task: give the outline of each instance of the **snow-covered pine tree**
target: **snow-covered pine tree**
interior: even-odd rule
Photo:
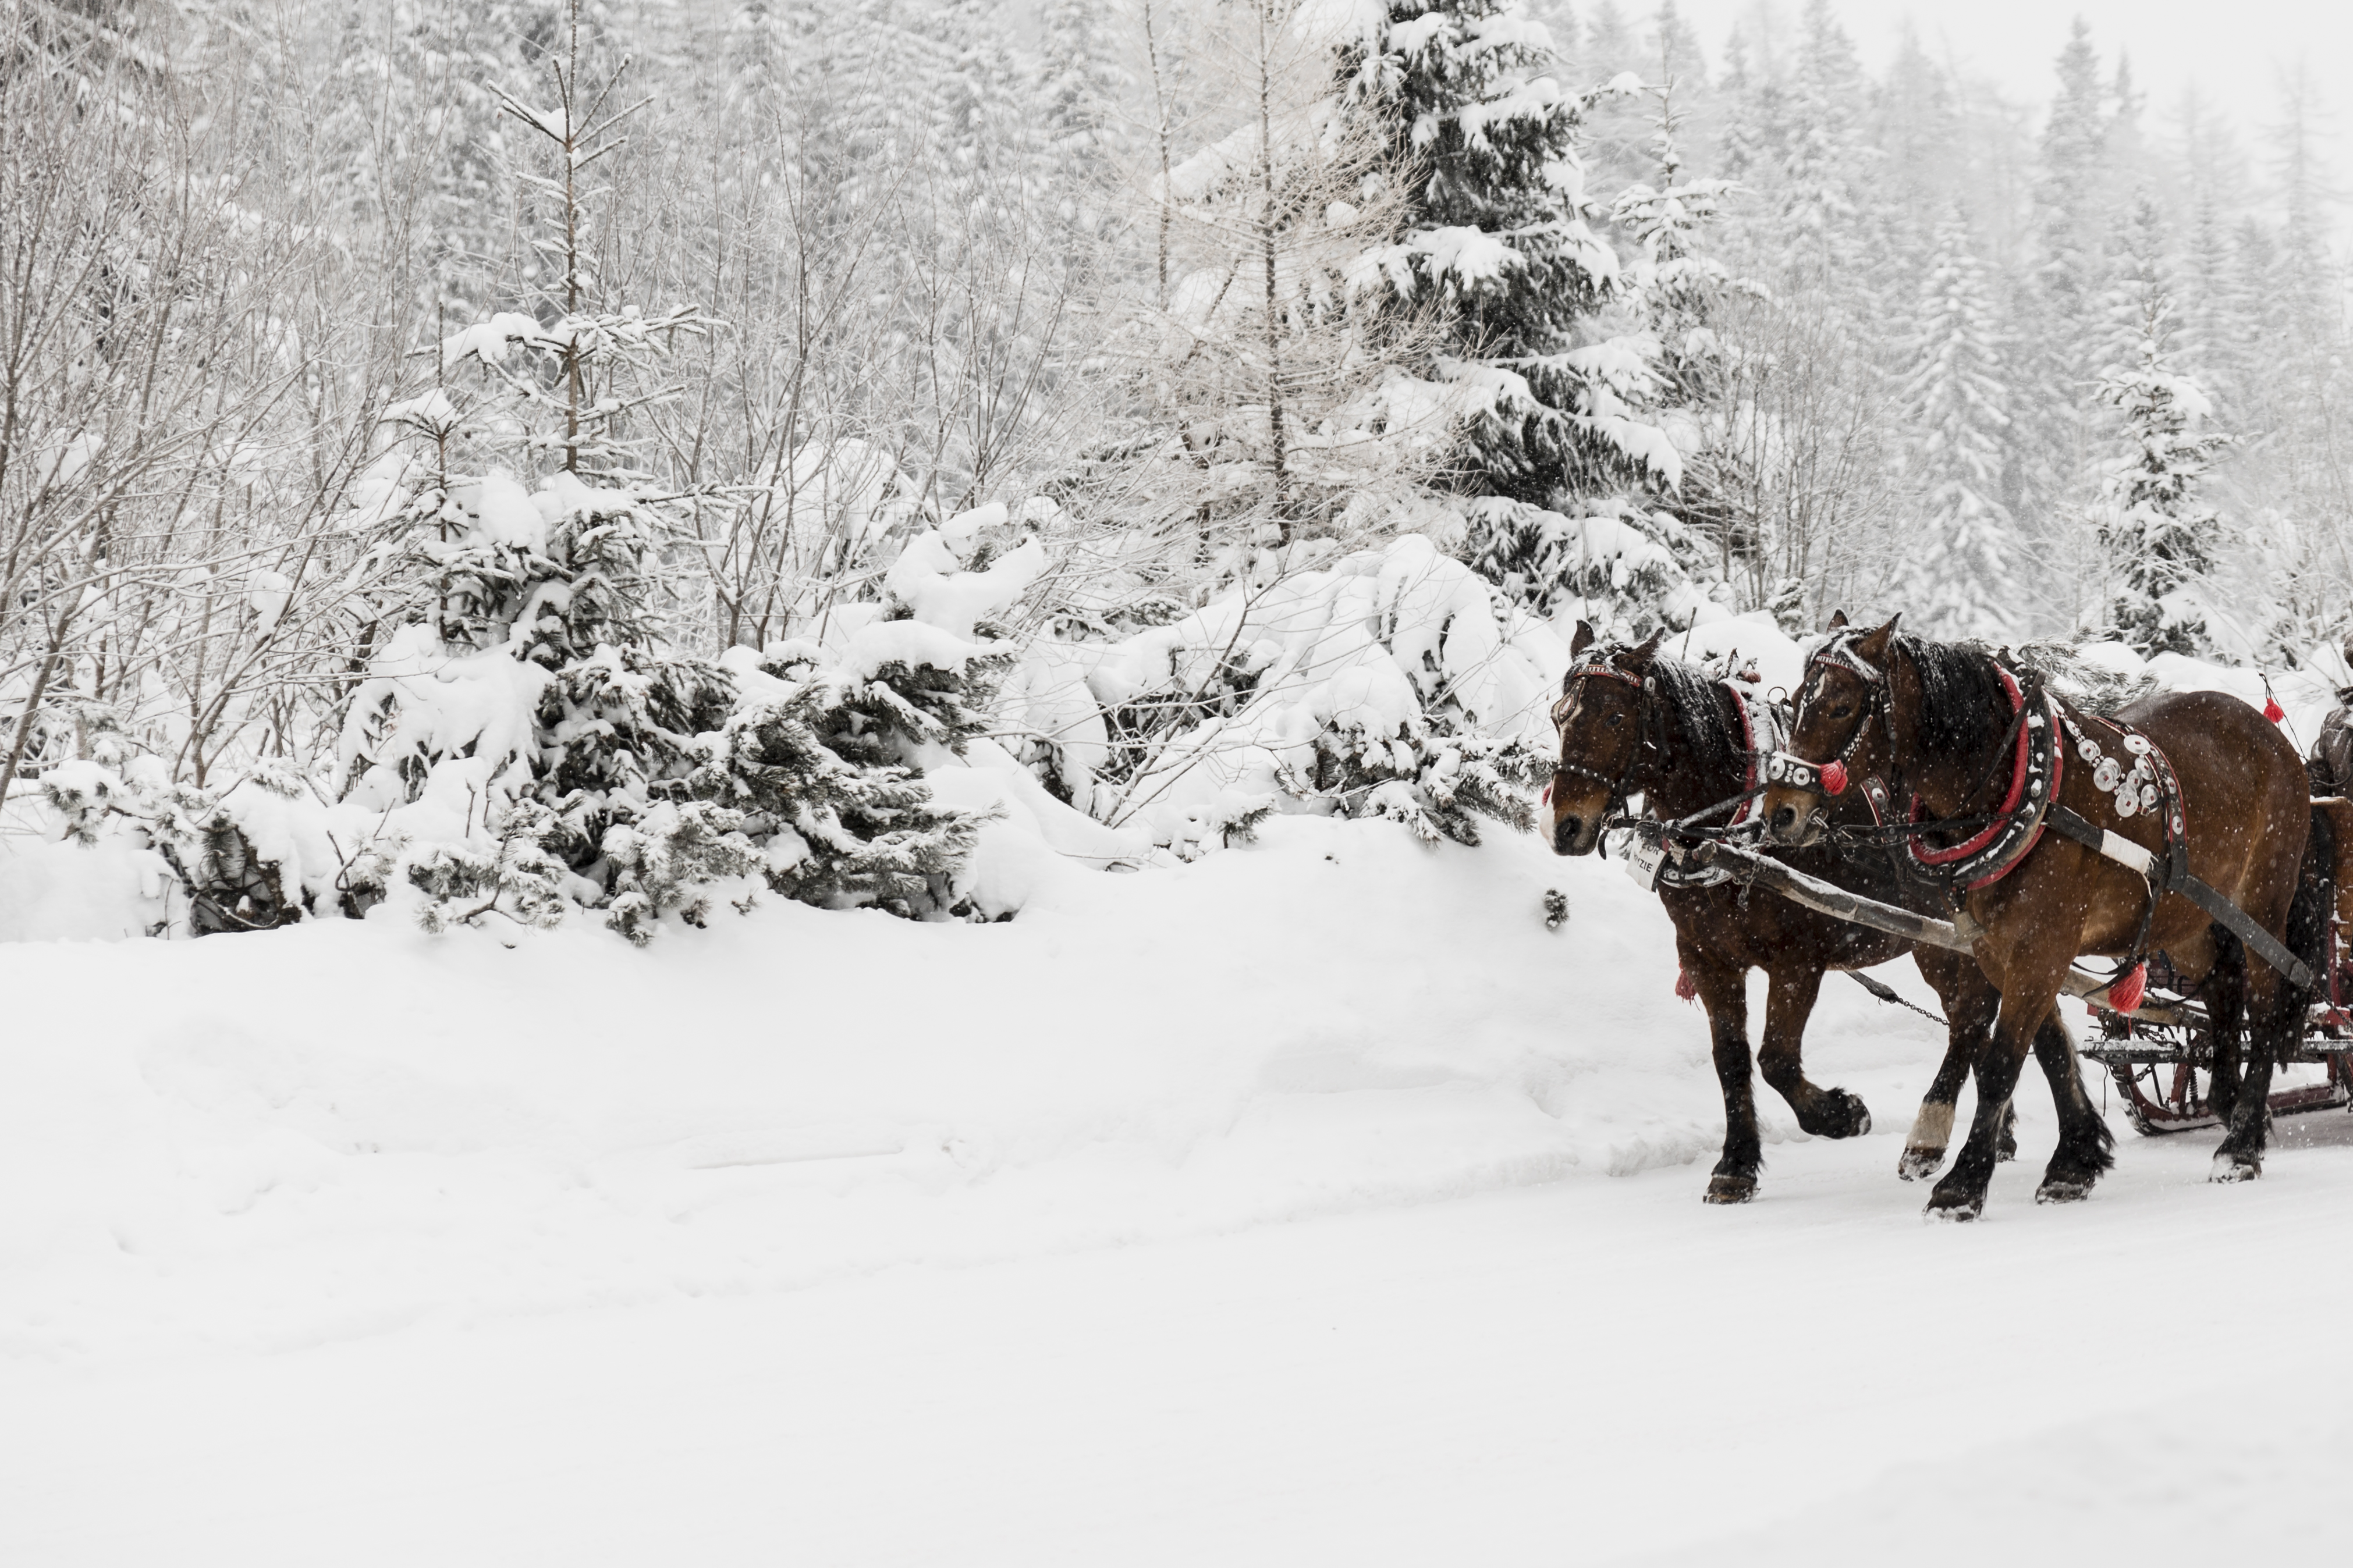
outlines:
[[[1598,104],[1640,92],[1629,77],[1578,94],[1546,74],[1551,40],[1514,0],[1394,0],[1340,47],[1342,75],[1352,113],[1377,125],[1411,176],[1399,236],[1376,258],[1383,285],[1401,306],[1430,313],[1443,336],[1431,373],[1450,388],[1464,416],[1465,437],[1448,482],[1469,499],[1464,557],[1521,603],[1544,607],[1566,594],[1599,596],[1594,611],[1630,629],[1685,623],[1700,603],[1713,548],[1652,503],[1680,483],[1683,459],[1659,422],[1658,339],[1637,328],[1616,253],[1593,229],[1607,209],[1587,195],[1583,126]],[[1590,548],[1598,531],[1611,542],[1606,552]]]
[[[607,160],[623,144],[618,129],[641,104],[618,94],[620,68],[601,80],[582,73],[576,3],[566,47],[548,61],[546,88],[535,100],[502,93],[505,110],[541,145],[543,173],[515,172],[533,223],[526,310],[498,311],[446,339],[437,388],[398,410],[412,441],[428,445],[406,472],[407,542],[421,585],[417,616],[376,658],[344,728],[346,788],[389,810],[439,795],[443,832],[406,867],[429,927],[496,910],[534,924],[560,920],[567,898],[607,907],[607,924],[637,942],[649,940],[662,911],[700,920],[709,882],[762,868],[781,891],[828,900],[883,888],[859,867],[920,865],[944,878],[968,853],[976,826],[960,814],[930,811],[927,788],[903,770],[825,753],[800,769],[763,762],[756,738],[773,703],[738,708],[736,681],[718,666],[675,650],[667,633],[662,568],[687,528],[681,497],[643,465],[631,422],[667,392],[659,377],[671,341],[715,326],[692,305],[647,313],[605,278],[598,247]],[[790,778],[826,799],[885,798],[882,816],[816,812],[827,832],[763,847],[754,840],[783,830]],[[815,724],[843,704],[815,693],[796,699]],[[771,785],[765,793],[725,776],[732,759]],[[913,913],[910,889],[892,883],[881,901]]]
[[[1047,0],[1039,12],[1038,74],[1041,115],[1050,150],[1069,177],[1082,181],[1100,179],[1109,172],[1110,162],[1126,148],[1131,130],[1125,103],[1136,85],[1124,62],[1114,0]]]
[[[2005,430],[2010,423],[1995,317],[1985,271],[1974,250],[1966,215],[1955,205],[1936,228],[1934,249],[1918,302],[1904,394],[1910,464],[1922,510],[1911,547],[1921,566],[1924,622],[1940,635],[1997,637],[2012,632],[2021,617],[2019,547],[2010,516],[2000,500]]]
[[[1617,226],[1636,247],[1629,284],[1630,300],[1658,347],[1656,406],[1683,463],[1683,482],[1662,508],[1715,544],[1719,575],[1731,578],[1735,555],[1750,556],[1757,546],[1754,525],[1731,493],[1745,487],[1727,469],[1741,463],[1728,438],[1734,413],[1726,384],[1727,350],[1719,328],[1724,300],[1735,289],[1755,293],[1755,286],[1736,279],[1710,246],[1710,232],[1735,187],[1726,180],[1691,176],[1686,168],[1681,136],[1685,119],[1675,78],[1668,73],[1645,91],[1655,104],[1651,147],[1659,184],[1635,184],[1619,196],[1612,215]],[[1662,16],[1662,30],[1673,21],[1671,5]]]
[[[2223,528],[2218,514],[2196,491],[2230,437],[2202,428],[2213,410],[2197,382],[2172,365],[2173,303],[2161,262],[2152,254],[2135,258],[2133,269],[2117,287],[2137,320],[2131,358],[2107,368],[2097,387],[2098,401],[2121,415],[2126,451],[2103,479],[2097,541],[2120,584],[2105,616],[2111,632],[2146,655],[2165,651],[2211,658],[2211,635],[2192,585],[2211,573]],[[2154,205],[2143,196],[2145,217],[2136,229],[2154,230]]]
[[[2100,339],[2100,302],[2109,281],[2106,236],[2115,205],[2108,142],[2113,125],[2108,91],[2086,23],[2078,16],[2056,63],[2058,88],[2041,140],[2042,174],[2032,192],[2037,256],[2028,322],[2032,358],[2022,379],[2030,447],[2021,472],[2021,515],[2060,519],[2090,477],[2096,409],[2092,388],[2106,360]]]
[[[1596,319],[1620,290],[1618,258],[1590,226],[1605,211],[1585,193],[1580,123],[1609,89],[1576,95],[1543,74],[1549,42],[1513,0],[1392,0],[1378,26],[1344,42],[1340,59],[1352,109],[1378,123],[1398,165],[1412,171],[1399,241],[1378,257],[1384,281],[1406,301],[1437,310],[1446,336],[1437,372],[1465,394],[1473,409],[1462,481],[1468,491],[1546,506],[1571,493],[1591,495],[1671,487],[1680,475],[1675,451],[1646,413],[1656,386],[1653,342],[1633,334],[1600,338]]]

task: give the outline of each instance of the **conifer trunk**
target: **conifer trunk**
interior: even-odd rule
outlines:
[[[1278,304],[1278,277],[1275,216],[1275,179],[1271,153],[1271,65],[1268,30],[1270,0],[1261,0],[1257,9],[1258,45],[1259,154],[1262,205],[1259,226],[1264,281],[1265,326],[1268,360],[1267,388],[1275,513],[1282,544],[1289,545],[1292,536],[1282,380],[1282,362]]]

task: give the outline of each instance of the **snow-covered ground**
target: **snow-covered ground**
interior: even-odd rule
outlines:
[[[2262,1184],[2206,1186],[2208,1136],[2120,1141],[2120,1168],[2087,1205],[2042,1210],[2029,1197],[2051,1136],[2047,1104],[2023,1095],[2026,1148],[1978,1227],[1927,1226],[1892,1168],[1941,1032],[1834,979],[1808,1041],[1816,1077],[1863,1093],[1882,1131],[1845,1145],[1804,1139],[1770,1096],[1765,1193],[1741,1210],[1698,1203],[1722,1121],[1699,1013],[1674,1002],[1667,921],[1610,864],[1556,861],[1530,838],[1427,849],[1391,824],[1292,819],[1198,865],[1128,877],[1071,870],[1002,926],[926,925],[776,905],[637,951],[594,927],[427,938],[385,920],[201,942],[0,944],[0,1563],[56,1564],[1409,1563],[2338,1561],[2353,1378],[2344,1356],[2353,1118],[2291,1120]],[[1548,888],[1570,900],[1564,930],[1542,923]]]

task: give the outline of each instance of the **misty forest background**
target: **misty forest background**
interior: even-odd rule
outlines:
[[[2294,667],[2345,632],[2353,584],[2344,285],[2318,81],[2291,60],[2260,124],[2138,89],[2122,41],[2055,27],[2049,101],[2024,105],[1907,40],[1885,61],[1862,59],[1827,0],[1756,13],[1711,57],[1673,8],[1472,0],[865,0],[841,5],[5,0],[0,36],[0,793],[43,800],[77,833],[136,819],[230,927],[324,899],[353,913],[405,879],[448,916],[637,901],[625,930],[683,906],[699,879],[758,870],[792,897],[944,910],[973,826],[922,792],[923,751],[989,737],[1081,813],[1129,825],[1274,678],[1250,617],[1409,558],[1467,568],[1492,650],[1575,614],[1626,636],[1761,609],[1798,634],[1842,607],[1958,637],[2092,636],[2230,662]],[[1462,810],[1516,819],[1540,762],[1436,640],[1405,711],[1313,703],[1317,762],[1282,787],[1463,837]],[[280,888],[219,800],[237,779],[392,816],[468,762],[462,824],[335,847],[330,894]],[[1227,836],[1256,808],[1229,801],[1193,825]],[[907,621],[946,643],[843,638]]]

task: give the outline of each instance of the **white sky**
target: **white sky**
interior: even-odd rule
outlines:
[[[1945,52],[1973,74],[1991,79],[2017,99],[2041,106],[2050,95],[2054,61],[2074,16],[2082,14],[2109,69],[2120,45],[2129,51],[2137,81],[2147,99],[2147,126],[2163,134],[2184,82],[2194,79],[2252,149],[2273,110],[2279,68],[2302,60],[2328,110],[2332,170],[2340,187],[2353,186],[2353,0],[1832,0],[1868,63],[1875,67],[1891,56],[1902,22],[1909,16],[1931,53]],[[1714,68],[1733,21],[1752,10],[1757,0],[1680,0],[1683,10],[1700,30]],[[1802,0],[1782,0],[1781,15],[1793,20]],[[1620,0],[1626,11],[1648,13],[1653,5]]]

